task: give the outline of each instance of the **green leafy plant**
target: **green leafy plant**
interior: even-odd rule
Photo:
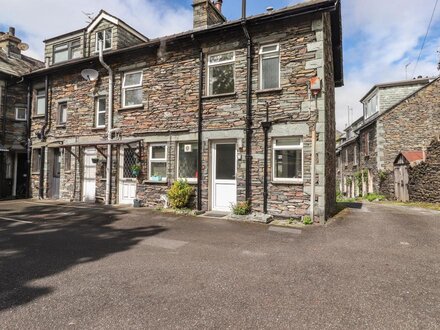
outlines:
[[[131,170],[133,175],[137,177],[138,177],[141,171],[141,166],[139,164],[135,164],[130,167]]]
[[[313,221],[310,216],[304,216],[303,219],[303,224],[306,225],[312,225],[313,223]]]
[[[167,194],[168,196],[169,202],[172,208],[180,209],[185,208],[188,204],[191,197],[194,191],[193,187],[188,184],[187,180],[178,180],[173,183]]]
[[[233,204],[231,207],[233,214],[238,215],[246,215],[250,213],[251,212],[251,208],[250,203],[246,202],[238,202],[237,204]]]
[[[379,194],[373,193],[371,193],[367,195],[366,198],[369,202],[378,201],[382,201],[386,199],[385,196]]]
[[[385,181],[388,177],[388,173],[382,170],[381,169],[378,173],[378,175],[380,183],[386,182]]]

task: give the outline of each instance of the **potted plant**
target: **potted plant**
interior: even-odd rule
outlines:
[[[138,177],[140,174],[141,170],[141,166],[138,164],[136,164],[131,166],[131,169],[133,176]]]
[[[97,164],[99,161],[99,159],[97,158],[92,158],[91,160],[93,164]]]

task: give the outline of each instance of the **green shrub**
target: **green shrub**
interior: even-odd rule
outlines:
[[[312,225],[313,223],[313,221],[310,216],[304,216],[303,219],[303,224],[306,225]]]
[[[179,180],[174,182],[168,193],[169,202],[172,208],[180,209],[185,208],[188,204],[191,197],[194,191],[193,187],[188,184],[187,180]]]
[[[374,193],[371,193],[367,195],[366,198],[369,202],[372,202],[378,200],[376,201],[381,201],[385,200],[385,196]]]
[[[238,215],[246,215],[250,213],[251,211],[251,207],[249,203],[247,202],[238,202],[237,204],[233,204],[231,207],[233,214]]]

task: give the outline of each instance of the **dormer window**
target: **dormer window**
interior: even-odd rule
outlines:
[[[378,94],[375,94],[374,96],[370,98],[367,102],[364,103],[365,113],[365,119],[369,118],[377,112],[379,111],[379,105],[378,98]]]
[[[112,29],[110,28],[97,32],[96,35],[96,43],[95,48],[96,52],[99,52],[99,41],[103,41],[103,51],[108,50],[112,48]]]
[[[81,48],[80,39],[76,39],[71,41],[64,43],[56,45],[53,48],[53,62],[54,64],[81,57]]]

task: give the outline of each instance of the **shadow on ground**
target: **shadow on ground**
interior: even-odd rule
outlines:
[[[148,226],[133,228],[122,228],[116,224],[127,212],[120,209],[101,207],[82,209],[59,208],[55,206],[37,205],[39,206],[24,207],[21,211],[1,210],[0,216],[31,221],[35,223],[25,223],[0,221],[0,311],[25,304],[56,290],[56,287],[41,287],[35,286],[30,282],[58,274],[76,265],[95,261],[115,253],[127,250],[146,237],[157,235],[167,229],[160,226]]]

